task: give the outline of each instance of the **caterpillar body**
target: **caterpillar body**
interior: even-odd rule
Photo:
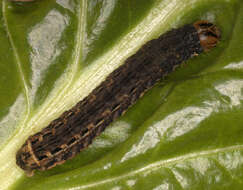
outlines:
[[[97,87],[85,98],[79,102],[72,108],[64,113],[58,118],[53,121],[45,128],[41,131],[29,137],[16,154],[16,164],[25,171],[29,177],[33,175],[35,170],[47,170],[55,166],[63,163],[67,160],[72,158],[91,144],[94,139],[112,122],[120,116],[125,113],[127,109],[137,101],[149,89],[171,72],[179,65],[190,58],[210,49],[216,46],[220,38],[220,31],[215,25],[207,21],[198,21],[193,24],[185,25],[177,29],[173,29],[157,38],[150,41],[144,45],[133,55],[128,58],[123,65],[115,70]]]

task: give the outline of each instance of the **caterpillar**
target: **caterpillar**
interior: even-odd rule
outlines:
[[[132,105],[160,80],[173,71],[176,67],[190,58],[198,55],[203,52],[207,51],[216,46],[220,39],[221,33],[219,29],[213,24],[207,21],[202,20],[191,24],[185,25],[177,29],[172,29],[159,37],[148,42],[144,45],[133,55],[126,59],[123,65],[122,65],[115,70],[97,87],[86,97],[69,110],[64,112],[60,117],[54,120],[45,128],[41,131],[29,137],[16,154],[16,164],[25,171],[28,176],[32,176],[35,170],[45,171],[63,163],[76,155],[82,150],[88,147],[97,136],[112,122],[120,116],[124,114],[127,110]]]

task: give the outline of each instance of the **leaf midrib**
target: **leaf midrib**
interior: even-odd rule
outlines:
[[[77,35],[76,39],[80,39],[75,44],[75,56],[72,57],[72,62],[71,67],[69,71],[70,80],[66,83],[65,83],[61,89],[61,92],[57,90],[56,97],[51,99],[54,101],[48,101],[48,106],[43,106],[37,115],[39,117],[33,121],[32,120],[28,121],[31,109],[31,105],[29,93],[29,89],[27,83],[21,63],[19,55],[8,27],[6,11],[7,7],[7,2],[2,1],[2,6],[3,20],[8,37],[10,42],[11,47],[13,48],[14,54],[16,61],[17,67],[19,71],[22,82],[27,103],[27,110],[25,114],[24,119],[21,126],[18,131],[15,135],[18,136],[21,132],[23,135],[23,130],[27,129],[32,131],[31,127],[27,127],[33,122],[38,123],[38,118],[41,119],[40,115],[46,114],[47,110],[46,107],[53,107],[62,97],[68,89],[73,82],[74,79],[77,72],[77,70],[82,53],[81,51],[82,49],[84,37],[84,29],[83,23],[86,22],[86,16],[84,11],[87,7],[87,0],[80,1],[79,4],[78,24]],[[1,172],[10,173],[16,177],[11,180],[7,180],[3,181],[2,176],[0,176],[1,186],[2,189],[8,189],[11,184],[18,178],[21,177],[22,171],[20,175],[19,168],[14,164],[16,162],[12,160],[16,157],[11,157],[8,164],[3,167],[0,167]],[[5,156],[10,154],[13,155],[15,150],[11,146],[15,146],[16,142],[19,138],[13,140],[9,145],[3,148],[5,150],[1,152]],[[4,152],[8,152],[5,155]],[[23,123],[28,123],[24,125]],[[10,149],[6,147],[11,147]],[[35,125],[30,125],[33,126]],[[25,133],[26,135],[26,130]]]

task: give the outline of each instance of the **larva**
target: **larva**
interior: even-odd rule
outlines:
[[[193,24],[186,25],[177,29],[174,29],[162,35],[158,38],[150,41],[144,45],[133,55],[128,58],[123,65],[115,70],[96,88],[85,98],[79,102],[71,109],[65,112],[58,118],[53,121],[45,128],[41,131],[29,137],[17,153],[16,158],[17,165],[21,167],[28,175],[32,176],[35,170],[47,170],[65,162],[67,160],[72,158],[82,150],[90,145],[95,138],[113,121],[120,116],[144,94],[149,89],[158,81],[174,70],[180,64],[188,59],[212,48],[216,46],[220,38],[220,31],[215,25],[207,21],[198,21]]]

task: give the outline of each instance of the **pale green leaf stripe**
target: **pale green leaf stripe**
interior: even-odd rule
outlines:
[[[69,74],[70,76],[63,77],[70,79],[66,81],[61,80],[59,82],[61,85],[55,89],[55,97],[49,98],[41,108],[34,118],[33,118],[27,124],[26,121],[28,119],[29,111],[26,115],[25,121],[21,123],[20,129],[16,135],[12,139],[3,149],[0,153],[0,179],[1,189],[6,189],[20,177],[23,175],[23,171],[16,166],[15,161],[15,154],[16,150],[20,144],[23,144],[23,141],[29,136],[31,132],[33,127],[39,122],[43,120],[48,114],[58,112],[54,108],[59,101],[60,97],[62,99],[68,88],[71,85],[76,73],[80,60],[82,56],[82,50],[84,38],[85,23],[86,19],[87,1],[85,0],[80,2],[79,11],[78,9],[79,19],[78,28],[76,40],[75,50],[73,54],[73,58]],[[9,36],[10,41],[13,48],[20,74],[22,78],[23,84],[25,91],[26,97],[28,104],[28,110],[30,109],[29,100],[29,93],[27,84],[21,67],[21,63],[16,49],[9,30],[7,26],[7,18],[4,16],[4,20],[6,29]],[[6,13],[6,2],[2,1],[3,10],[3,15],[7,14]],[[28,132],[25,131],[28,126]],[[8,180],[6,180],[6,176],[8,176]]]
[[[11,46],[13,50],[14,58],[15,56],[16,63],[19,73],[21,79],[21,83],[23,87],[23,92],[24,92],[23,96],[26,100],[26,102],[27,104],[25,113],[23,117],[24,117],[23,119],[19,120],[19,124],[17,125],[22,125],[24,126],[28,119],[30,112],[30,110],[31,108],[29,94],[30,96],[29,89],[26,78],[24,74],[21,62],[19,55],[19,53],[14,43],[11,33],[9,29],[7,18],[6,16],[7,6],[5,1],[2,1],[2,9],[3,21],[6,32]],[[1,144],[0,146],[0,150],[1,152],[1,148],[4,147],[7,142],[4,142],[4,144]],[[7,141],[11,141],[11,137],[10,139]]]
[[[27,137],[31,134],[38,131],[55,118],[70,107],[83,98],[103,80],[104,80],[107,75],[120,65],[126,58],[137,50],[142,44],[169,29],[171,23],[180,13],[189,11],[192,7],[191,5],[195,3],[205,2],[214,2],[209,0],[164,0],[157,4],[151,10],[147,17],[117,43],[115,47],[99,58],[92,64],[85,69],[76,82],[73,85],[69,75],[73,76],[74,73],[81,58],[82,44],[83,40],[85,40],[83,35],[85,29],[83,29],[86,15],[84,10],[87,3],[87,1],[79,1],[85,4],[80,6],[79,30],[77,33],[77,41],[75,49],[72,67],[69,73],[57,82],[57,87],[55,88],[50,96],[40,108],[33,118],[25,124],[8,145],[7,144],[0,153],[0,183],[2,189],[6,189],[24,174],[22,170],[17,167],[15,163],[15,154],[20,145],[24,142]],[[153,168],[157,167],[156,163]]]

